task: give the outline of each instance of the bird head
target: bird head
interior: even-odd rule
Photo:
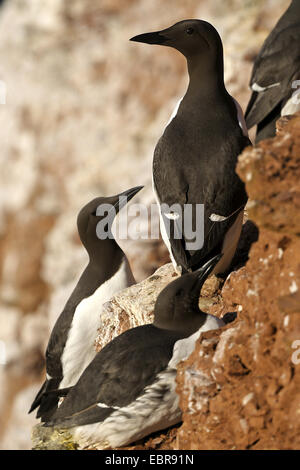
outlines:
[[[137,186],[114,196],[106,197],[99,197],[92,200],[81,209],[78,215],[77,220],[78,233],[83,244],[90,255],[97,252],[101,244],[106,249],[108,244],[115,243],[114,238],[111,231],[114,220],[119,211],[144,187],[142,186]]]
[[[154,44],[172,47],[179,51],[188,59],[195,57],[203,56],[203,57],[212,55],[213,51],[222,50],[222,43],[219,35],[215,28],[209,23],[205,21],[194,19],[180,21],[168,28],[158,31],[142,34],[135,36],[130,39],[132,41],[150,44]]]
[[[192,273],[185,274],[168,284],[159,295],[156,301],[154,315],[155,318],[153,323],[155,327],[179,332],[184,336],[189,336],[195,332],[204,325],[208,318],[216,320],[211,322],[212,326],[215,322],[217,328],[225,323],[218,319],[201,311],[198,306],[200,293],[203,285],[205,281],[223,255],[217,255],[211,259],[200,269]],[[215,329],[213,327],[207,329]]]

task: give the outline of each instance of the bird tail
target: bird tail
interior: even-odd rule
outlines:
[[[41,403],[42,397],[47,388],[48,379],[43,384],[36,396],[28,412],[28,414],[29,414],[37,408]]]
[[[57,409],[60,397],[66,396],[72,387],[62,389],[58,389],[60,379],[51,379],[45,381],[42,386],[37,395],[30,408],[29,413],[38,408],[36,418],[41,418],[42,421],[45,421],[49,419]]]
[[[251,112],[258,95],[258,93],[254,91],[252,94],[245,113],[245,119],[248,130],[249,129],[255,125],[252,120],[251,117]]]

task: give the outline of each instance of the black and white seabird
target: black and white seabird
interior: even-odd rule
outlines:
[[[99,197],[89,202],[78,214],[77,223],[80,238],[89,256],[89,262],[59,317],[52,331],[46,352],[46,364],[47,378],[37,395],[31,407],[30,412],[39,407],[37,414],[43,421],[49,418],[56,409],[59,401],[59,397],[65,395],[69,388],[75,384],[84,370],[96,355],[94,344],[98,329],[100,325],[100,307],[116,293],[135,283],[127,258],[113,237],[111,231],[111,227],[116,213],[136,194],[141,190],[143,186],[138,186],[113,197]],[[101,240],[96,232],[99,223],[103,223],[104,232],[109,232],[111,236]],[[103,210],[102,215],[98,215],[100,206]]]
[[[223,57],[223,48],[220,36],[211,24],[200,20],[183,20],[164,30],[135,36],[131,41],[168,46],[179,50],[186,57],[190,81],[187,92],[176,108],[162,136],[156,145],[153,162],[153,186],[161,213],[161,234],[168,248],[175,269],[180,267],[183,272],[197,269],[215,254],[222,252],[224,255],[214,270],[217,274],[227,270],[234,255],[242,227],[243,211],[247,198],[244,185],[235,172],[237,158],[245,146],[251,145],[240,105],[228,93],[224,84]],[[204,235],[204,241],[202,248],[194,249],[187,245],[188,236],[179,237],[175,234],[178,226],[182,224],[181,211],[188,203],[193,211],[193,219],[192,230],[196,231],[196,223],[195,211],[198,204],[204,204],[204,219],[201,225]],[[180,212],[163,210],[163,203],[170,207],[177,204],[181,208]],[[170,227],[168,238],[167,223]],[[188,226],[184,226],[184,236]]]
[[[300,0],[293,0],[289,7],[280,19],[265,41],[260,52],[255,61],[250,82],[250,86],[253,91],[245,115],[248,130],[257,124],[256,143],[263,139],[275,136],[276,132],[276,122],[280,116],[292,114],[300,110],[299,80],[300,78]]]
[[[217,255],[198,271],[181,276],[167,286],[158,296],[155,306],[153,323],[128,330],[113,340],[101,350],[84,372],[77,383],[70,391],[51,419],[45,425],[68,429],[79,448],[96,447],[100,449],[121,447],[142,438],[152,433],[180,422],[181,416],[178,397],[176,393],[176,368],[178,363],[188,357],[193,350],[196,341],[202,332],[220,328],[225,325],[222,320],[200,311],[198,306],[199,296],[203,283],[221,257]]]

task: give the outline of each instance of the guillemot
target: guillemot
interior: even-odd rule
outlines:
[[[263,139],[275,136],[276,132],[276,121],[281,116],[292,114],[300,110],[300,96],[299,92],[300,80],[300,4],[299,0],[293,0],[289,7],[279,20],[265,41],[258,55],[255,60],[250,82],[250,86],[253,91],[245,114],[246,124],[249,129],[257,124],[256,143]]]
[[[113,237],[111,227],[116,213],[141,190],[143,186],[139,186],[112,197],[99,197],[91,201],[79,211],[77,221],[78,231],[81,241],[89,256],[89,262],[56,322],[51,334],[46,352],[46,366],[47,376],[30,409],[29,413],[38,407],[37,418],[48,419],[57,407],[60,396],[64,396],[77,381],[84,370],[96,355],[94,344],[98,329],[101,325],[100,319],[101,307],[107,301],[116,293],[135,283],[127,258]],[[96,232],[102,222],[103,226],[103,234]]]
[[[196,270],[218,252],[225,254],[213,271],[220,274],[228,269],[236,249],[241,230],[243,218],[243,210],[247,200],[244,184],[235,172],[237,158],[246,145],[251,145],[240,105],[228,93],[224,84],[223,49],[221,38],[213,26],[205,21],[197,20],[183,20],[166,29],[133,37],[131,41],[168,46],[176,49],[186,57],[190,81],[187,92],[177,106],[163,134],[155,148],[153,162],[153,187],[160,210],[162,236],[167,246],[175,269],[183,272]],[[187,229],[195,234],[203,231],[202,243],[194,249],[186,233]],[[192,207],[192,222],[184,223],[182,215],[186,206]],[[201,225],[197,223],[195,214],[199,205],[204,205],[204,214]],[[166,210],[175,205],[180,208],[180,211]]]
[[[153,323],[128,330],[114,339],[100,351],[81,376],[78,382],[70,391],[51,419],[43,425],[65,429],[80,448],[96,448],[100,449],[121,447],[142,438],[154,432],[176,424],[181,421],[181,411],[179,407],[179,398],[176,393],[176,368],[178,363],[188,357],[195,347],[195,342],[203,332],[223,327],[224,323],[221,319],[200,311],[198,304],[200,292],[204,282],[220,258],[219,254],[204,265],[199,271],[182,275],[165,287],[156,300]]]

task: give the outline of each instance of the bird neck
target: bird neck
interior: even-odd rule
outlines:
[[[163,330],[173,331],[178,333],[183,338],[189,336],[197,331],[204,325],[207,318],[207,314],[200,311],[197,306],[197,310],[185,310],[181,308],[175,320],[174,315],[168,316],[166,311],[159,311],[154,313],[154,320],[153,325]]]
[[[117,243],[114,238],[108,238],[104,240],[97,240],[93,243],[85,244],[85,248],[88,254],[89,258],[89,264],[90,268],[94,271],[100,270],[101,271],[109,270],[111,266],[120,261],[125,256],[124,253]]]
[[[186,95],[187,98],[190,97],[194,98],[198,96],[203,98],[216,96],[221,93],[227,93],[224,82],[224,72],[223,59],[219,57],[217,63],[205,63],[193,57],[187,59],[187,63],[189,78],[189,83]]]
[[[105,249],[103,249],[103,240],[101,243],[101,249],[96,252],[94,250],[93,255],[89,254],[89,263],[85,271],[85,275],[97,285],[111,278],[120,268],[122,263],[126,258],[124,253],[119,246],[114,240],[110,240],[111,243],[106,245]]]
[[[300,4],[299,0],[292,0],[291,4],[290,5],[284,14],[282,15],[277,24],[278,24],[283,28],[287,27],[294,23],[298,22],[299,15],[300,9]]]
[[[295,10],[296,9],[300,10],[299,9],[299,0],[292,0],[288,10],[291,9]]]

